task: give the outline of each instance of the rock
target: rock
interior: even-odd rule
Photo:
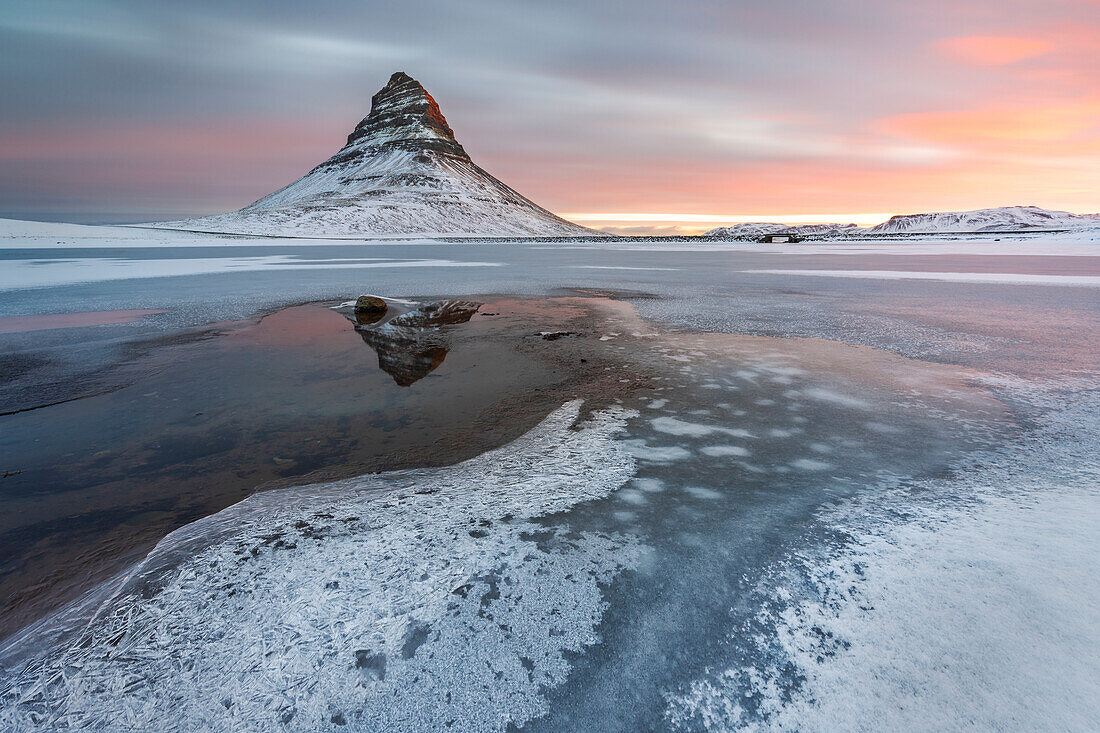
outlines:
[[[355,303],[354,310],[355,314],[384,314],[388,306],[384,300],[374,296],[364,295],[358,297]]]
[[[425,377],[442,364],[449,350],[444,327],[467,323],[482,305],[478,302],[448,300],[425,304],[414,310],[398,315],[379,327],[356,329],[365,342],[376,351],[380,368],[389,374],[399,386],[406,387]],[[368,325],[380,319],[381,315],[360,313],[357,309],[354,318],[358,326]]]
[[[566,337],[576,336],[580,334],[573,331],[555,331],[553,332],[540,332],[540,336],[545,340],[550,341],[554,341]]]
[[[435,328],[448,325],[455,325],[468,322],[481,306],[481,303],[457,300],[447,300],[428,303],[413,311],[399,315],[390,322],[395,326],[418,328]]]
[[[385,315],[385,313],[373,312],[356,312],[354,315],[354,321],[357,325],[364,326],[373,325],[382,319]]]
[[[364,139],[378,146],[408,150],[424,158],[425,163],[432,161],[429,151],[441,152],[468,160],[469,156],[458,142],[434,99],[421,84],[403,72],[396,72],[379,92],[373,96],[370,114],[360,122],[347,138],[348,147]]]

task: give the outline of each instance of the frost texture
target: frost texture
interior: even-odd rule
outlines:
[[[983,456],[955,479],[897,483],[823,512],[817,540],[765,573],[753,603],[759,610],[730,637],[736,657],[669,695],[666,717],[673,728],[692,730],[1093,730],[1100,714],[1097,660],[1100,656],[1100,629],[1095,622],[1100,586],[1094,570],[1100,563],[1100,475],[1095,458],[1099,393],[1077,392],[1070,398],[1031,393],[1017,382],[1015,391],[1047,412],[1039,429],[1026,440]]]
[[[580,402],[567,403],[517,442],[455,466],[371,475],[345,481],[260,494],[168,536],[101,609],[76,642],[29,663],[3,681],[0,729],[19,730],[90,726],[118,730],[315,730],[343,726],[374,730],[498,730],[545,712],[544,692],[564,681],[570,667],[564,656],[599,641],[595,630],[604,607],[600,586],[637,558],[633,539],[604,533],[572,533],[564,526],[531,520],[613,492],[633,475],[635,461],[614,439],[631,413],[620,409],[599,413],[575,429]]]

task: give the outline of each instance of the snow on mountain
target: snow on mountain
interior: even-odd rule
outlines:
[[[564,220],[522,196],[476,165],[457,140],[438,106],[422,85],[406,74],[398,71],[372,99],[371,113],[352,130],[345,146],[302,178],[240,210],[226,214],[157,224],[162,227],[221,233],[297,236],[458,235],[509,236],[598,236],[599,233]]]
[[[841,237],[855,235],[962,233],[1076,230],[1100,228],[1100,214],[1077,214],[1061,211],[1052,211],[1033,206],[1016,206],[960,212],[949,212],[897,215],[882,223],[868,229],[861,228],[854,224],[815,224],[794,226],[771,222],[745,223],[709,230],[702,236],[749,239],[777,234],[804,237]]]
[[[960,212],[948,212],[902,215],[892,217],[887,221],[868,230],[868,234],[985,232],[1005,232],[1031,230],[1053,230],[1080,229],[1100,226],[1100,219],[1095,215],[1079,215],[1061,211],[1052,211],[1033,206],[1015,206]]]
[[[752,222],[711,229],[702,236],[715,237],[742,238],[752,238],[774,234],[792,235],[801,237],[812,236],[844,236],[861,232],[860,228],[854,224],[820,224],[792,225],[770,222]]]

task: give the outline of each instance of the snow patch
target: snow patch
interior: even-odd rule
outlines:
[[[700,449],[700,452],[711,457],[728,457],[732,456],[743,457],[748,457],[751,452],[741,446],[727,445],[716,445],[714,446],[707,446]]]

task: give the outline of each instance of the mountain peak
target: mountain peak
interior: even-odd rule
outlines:
[[[360,122],[348,137],[347,147],[401,149],[418,152],[430,150],[468,159],[468,155],[456,140],[453,133],[435,100],[421,84],[403,71],[393,73],[386,85],[373,96],[370,114]]]
[[[373,97],[369,115],[356,125],[345,146],[298,180],[233,213],[167,223],[171,227],[202,231],[289,236],[407,236],[412,235],[481,236],[591,236],[599,233],[564,220],[521,195],[475,164],[458,142],[434,99],[417,80],[398,70]]]

